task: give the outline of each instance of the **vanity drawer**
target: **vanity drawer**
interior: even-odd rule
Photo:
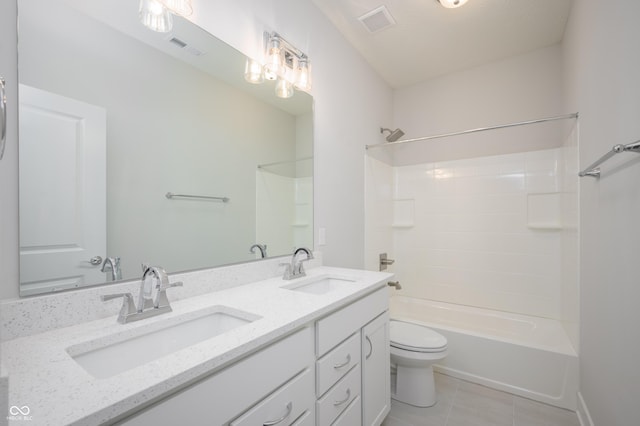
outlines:
[[[331,426],[347,426],[362,425],[362,420],[361,397],[359,396],[355,398],[345,410],[336,420]]]
[[[308,410],[312,410],[314,405],[315,400],[313,392],[313,372],[309,369],[307,369],[295,377],[256,405],[243,415],[230,423],[230,426],[271,425],[289,425],[293,423],[296,418],[300,416]]]
[[[358,364],[330,390],[321,398],[316,402],[316,409],[319,426],[326,426],[331,424],[345,409],[356,398],[360,395],[361,381],[361,376],[360,365]]]
[[[316,322],[316,354],[319,358],[331,349],[349,337],[355,330],[359,330],[372,319],[388,309],[388,292],[386,286],[340,310]]]
[[[216,373],[149,406],[116,424],[130,426],[167,425],[189,424],[191,426],[227,425],[230,420],[235,418],[301,373],[305,371],[313,378],[313,374],[308,369],[314,365],[313,356],[313,331],[309,328],[304,328]],[[312,400],[314,396],[313,379],[307,392]],[[246,378],[257,378],[249,382]]]
[[[316,388],[318,397],[322,395],[360,361],[361,345],[360,333],[356,333],[325,355],[316,362]]]
[[[291,426],[315,426],[315,412],[312,410],[308,410],[294,422]]]

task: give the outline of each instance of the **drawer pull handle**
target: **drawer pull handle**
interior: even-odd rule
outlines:
[[[0,160],[2,159],[4,152],[5,145],[6,141],[7,119],[6,95],[5,90],[5,80],[0,76],[0,118],[1,122],[0,129]]]
[[[275,420],[269,421],[263,423],[263,426],[273,426],[278,424],[282,422],[288,417],[290,416],[293,407],[292,402],[289,402],[286,407],[287,409],[286,413],[281,417]]]
[[[369,359],[373,352],[373,346],[371,341],[369,337],[370,336],[365,336],[367,342],[368,342],[370,349],[368,354],[367,354],[365,359]]]
[[[347,389],[346,394],[346,398],[343,398],[345,399],[339,401],[335,401],[333,405],[336,406],[342,405],[343,404],[350,400],[351,394],[350,389]]]
[[[334,369],[340,369],[350,364],[351,360],[351,358],[350,354],[348,354],[345,362],[338,364],[334,365]]]

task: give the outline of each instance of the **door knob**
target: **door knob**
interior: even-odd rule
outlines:
[[[89,263],[95,266],[97,266],[101,265],[103,260],[101,256],[93,256],[89,261]]]

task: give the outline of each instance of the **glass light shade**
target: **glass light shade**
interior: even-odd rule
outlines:
[[[446,8],[456,8],[464,5],[469,0],[438,0],[441,5]]]
[[[190,0],[158,0],[170,11],[181,16],[190,16],[193,12],[192,1]]]
[[[269,42],[269,48],[267,53],[266,62],[264,68],[265,74],[265,78],[269,80],[275,80],[282,71],[284,67],[284,55],[282,50],[280,46],[280,41],[276,38],[272,38]]]
[[[279,79],[276,84],[275,91],[277,97],[282,98],[289,98],[293,96],[294,92],[293,85],[288,81],[284,79]]]
[[[261,84],[264,80],[264,75],[262,71],[262,65],[258,62],[252,59],[247,58],[245,68],[244,77],[247,82],[254,84]]]
[[[305,91],[309,91],[311,88],[311,78],[308,60],[303,59],[298,62],[298,66],[296,71],[295,82],[295,87],[300,90]]]
[[[141,0],[139,10],[139,18],[142,24],[153,31],[160,32],[169,32],[172,28],[173,23],[172,16],[168,9],[165,8],[163,4],[156,0]]]

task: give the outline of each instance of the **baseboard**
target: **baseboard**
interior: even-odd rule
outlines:
[[[581,426],[595,426],[593,421],[590,415],[585,402],[580,392],[578,392],[577,397],[577,413]]]

